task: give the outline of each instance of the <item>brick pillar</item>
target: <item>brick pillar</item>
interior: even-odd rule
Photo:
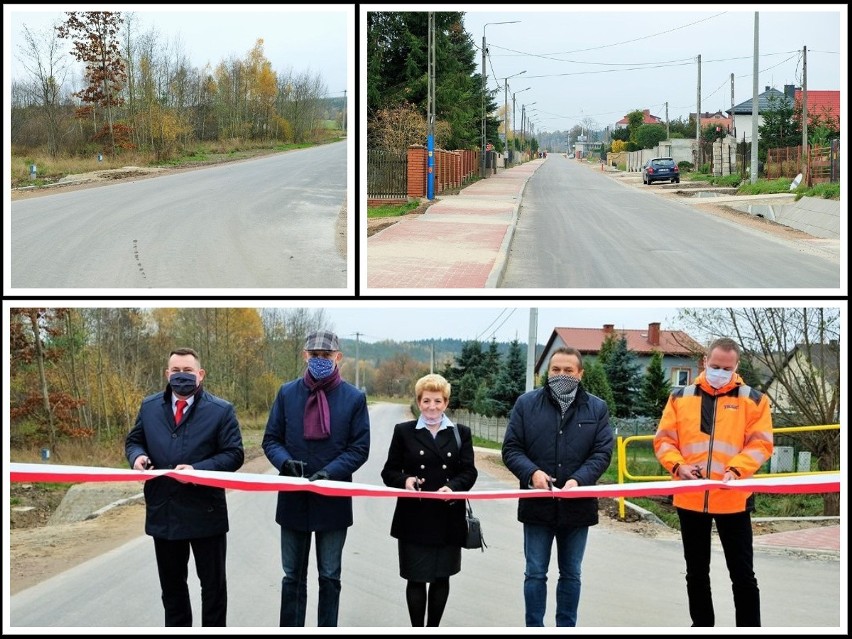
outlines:
[[[426,197],[427,193],[428,154],[426,148],[420,145],[412,145],[408,148],[407,165],[407,194],[409,198],[421,198]]]

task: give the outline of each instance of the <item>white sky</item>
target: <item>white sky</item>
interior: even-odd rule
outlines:
[[[55,21],[63,21],[65,11],[103,9],[135,13],[138,19],[137,33],[141,34],[153,29],[159,33],[164,42],[172,46],[179,42],[194,67],[203,68],[208,62],[213,66],[232,57],[243,59],[261,37],[264,41],[264,52],[274,71],[283,72],[291,69],[298,74],[305,72],[321,76],[331,97],[343,97],[344,90],[352,90],[347,72],[349,58],[353,58],[354,42],[354,5],[204,5],[203,10],[190,5],[111,5],[107,7],[64,5],[4,5],[4,60],[12,59],[12,78],[17,79],[23,70],[16,58],[22,23],[33,31],[49,28]],[[62,40],[63,45],[70,51],[70,42]]]
[[[516,92],[515,116],[520,127],[521,104],[527,105],[536,131],[566,130],[588,117],[603,127],[614,124],[632,110],[650,109],[651,113],[665,119],[665,102],[670,120],[696,111],[698,79],[697,56],[701,54],[701,112],[730,109],[731,103],[730,75],[734,74],[734,104],[751,99],[754,43],[754,12],[759,10],[759,93],[770,85],[782,91],[785,84],[802,85],[802,47],[807,46],[807,81],[811,90],[845,90],[847,39],[847,5],[803,4],[800,11],[769,5],[686,5],[666,3],[649,8],[638,5],[567,6],[556,11],[551,6],[514,4],[489,6],[499,11],[483,11],[483,6],[405,6],[407,10],[443,11],[468,9],[464,23],[477,48],[477,68],[481,70],[481,47],[484,24],[520,20],[515,24],[491,24],[484,28],[489,57],[486,65],[488,88],[500,89],[496,102],[501,106],[508,92],[508,109],[512,110],[512,92]],[[509,80],[506,92],[504,79],[526,70],[524,74]],[[375,5],[367,10],[402,9]]]

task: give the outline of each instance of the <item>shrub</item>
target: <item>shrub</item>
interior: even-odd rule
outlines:
[[[693,170],[694,166],[691,162],[687,161],[681,161],[677,163],[680,173],[690,172]]]

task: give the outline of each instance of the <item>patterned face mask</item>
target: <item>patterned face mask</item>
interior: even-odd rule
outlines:
[[[333,372],[335,366],[334,361],[325,358],[317,357],[312,357],[308,359],[308,368],[312,376],[317,380],[325,378]]]
[[[580,382],[580,379],[576,377],[565,375],[559,375],[548,378],[548,384],[556,396],[570,394],[576,390]]]

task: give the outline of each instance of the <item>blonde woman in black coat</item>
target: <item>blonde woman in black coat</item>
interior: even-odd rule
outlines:
[[[406,490],[448,492],[470,490],[477,479],[471,433],[466,426],[454,424],[444,413],[450,396],[451,386],[443,376],[431,374],[420,378],[415,385],[415,395],[420,414],[419,419],[396,424],[382,474],[385,485]],[[466,533],[465,514],[465,500],[449,500],[430,498],[400,497],[397,501],[390,534],[398,540],[400,576],[407,580],[406,599],[412,626],[434,626],[439,625],[449,594],[449,576],[459,573],[461,565],[461,547]],[[461,444],[460,448],[453,430],[459,433]]]

